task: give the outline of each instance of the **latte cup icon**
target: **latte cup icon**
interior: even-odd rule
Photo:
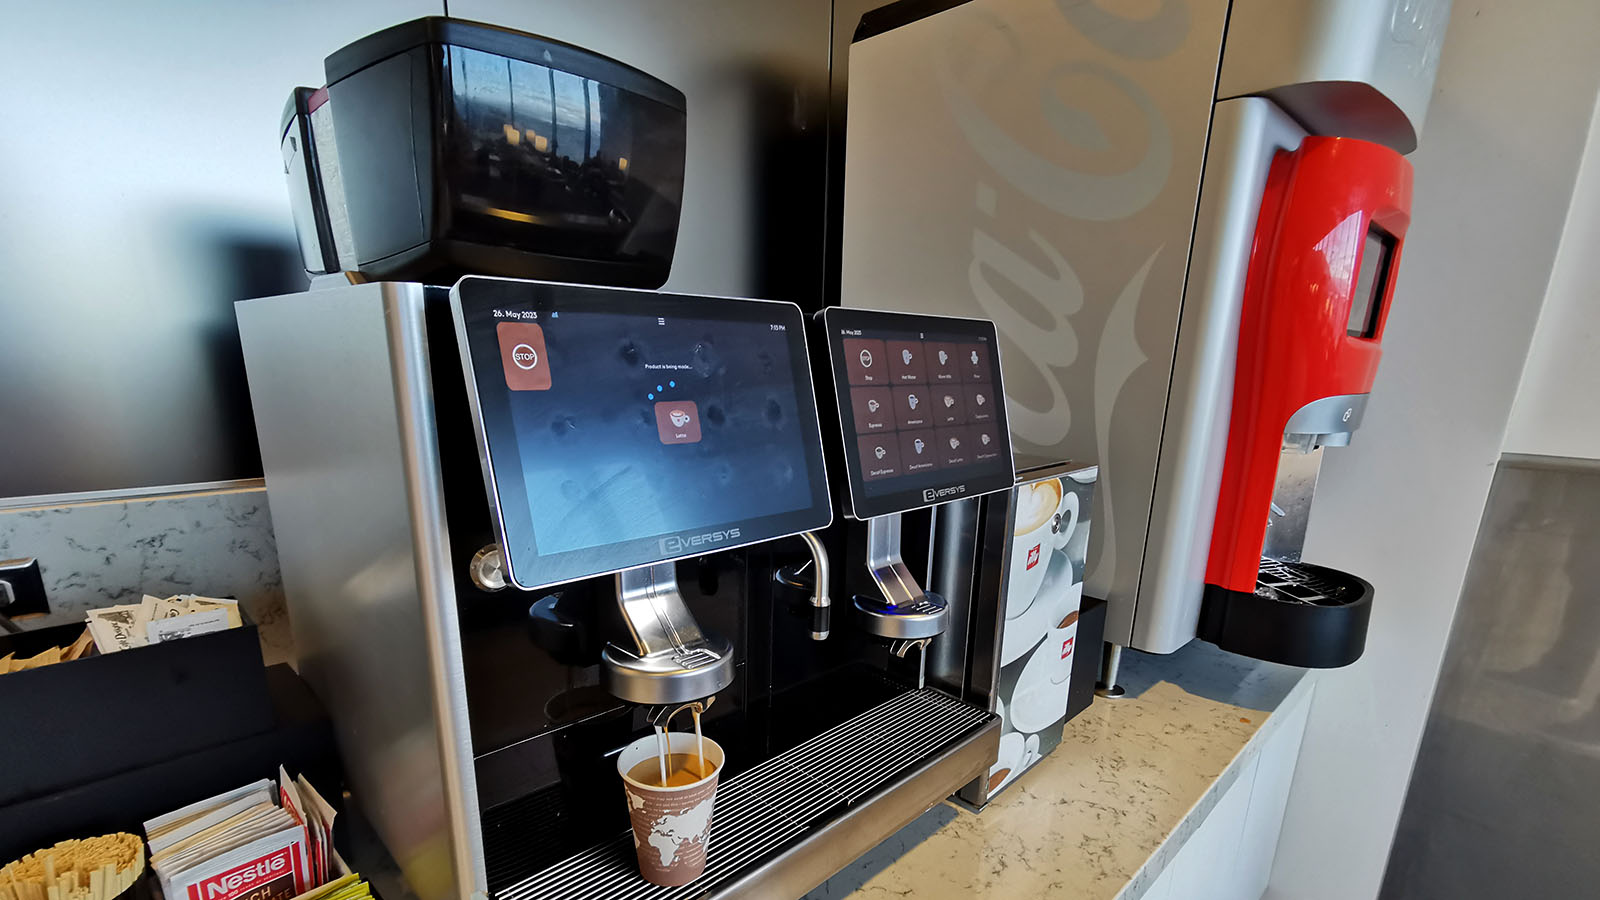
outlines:
[[[688,424],[690,420],[690,416],[682,410],[676,409],[672,409],[669,414],[670,420],[675,427],[681,428]]]
[[[1031,605],[1044,579],[1054,552],[1066,546],[1076,526],[1079,502],[1076,493],[1064,492],[1058,479],[1052,479],[1021,486],[1016,489],[1016,509],[1006,601],[1008,616],[1013,609],[1019,614]]]

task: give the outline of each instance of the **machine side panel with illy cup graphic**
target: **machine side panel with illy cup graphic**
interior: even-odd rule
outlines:
[[[1322,448],[1343,442],[1361,418],[1358,396],[1369,392],[1409,211],[1409,153],[1419,139],[1449,8],[1448,0],[1300,0],[1166,4],[1159,15],[1135,18],[1090,5],[973,0],[969,2],[857,4],[835,35],[834,106],[843,164],[833,169],[829,223],[842,302],[993,317],[1005,348],[1018,444],[1025,452],[1098,461],[1100,477],[1086,591],[1107,600],[1108,682],[1122,646],[1169,654],[1198,635],[1239,652],[1306,666],[1343,665],[1359,655],[1372,593],[1360,578],[1317,569],[1299,558]],[[1371,297],[1375,330],[1348,334]],[[1243,434],[1257,435],[1261,450],[1244,456]],[[1279,369],[1300,387],[1280,392]],[[1329,410],[1349,421],[1312,423]]]
[[[312,291],[239,302],[237,311],[293,625],[305,675],[332,710],[356,801],[420,898],[671,895],[667,882],[691,876],[704,896],[799,895],[992,766],[1000,733],[996,716],[922,673],[928,646],[945,648],[948,617],[920,587],[924,541],[902,557],[889,531],[832,512],[831,497],[848,495],[842,433],[820,425],[816,399],[835,387],[793,304],[643,291],[617,285],[660,284],[671,258],[683,161],[682,96],[637,70],[557,41],[457,20],[430,19],[386,29],[330,56],[328,88],[295,91],[282,138]],[[704,736],[720,750],[711,843],[666,826],[669,857],[642,869],[618,773],[643,736],[688,704],[703,710]],[[948,481],[913,474],[914,516],[929,516],[959,483],[972,498],[1013,484],[1004,408],[986,392],[976,421],[944,421]],[[989,323],[939,322],[938,341],[994,345]],[[999,396],[998,355],[983,351],[981,370]],[[899,322],[878,341],[917,330]]]

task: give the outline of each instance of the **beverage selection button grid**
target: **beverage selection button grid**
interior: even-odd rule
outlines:
[[[985,344],[861,339],[843,339],[851,408],[863,476],[870,481],[995,460],[1002,454],[996,425],[995,398],[990,383],[990,348]]]

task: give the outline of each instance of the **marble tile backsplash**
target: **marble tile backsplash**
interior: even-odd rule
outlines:
[[[39,560],[51,608],[48,625],[81,619],[84,609],[136,601],[143,592],[161,596],[184,593],[237,598],[260,630],[264,658],[268,665],[292,660],[292,645],[265,488],[243,488],[0,510],[0,559],[32,556]]]

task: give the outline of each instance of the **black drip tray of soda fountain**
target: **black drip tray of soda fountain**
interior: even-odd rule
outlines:
[[[1331,668],[1351,664],[1363,654],[1373,594],[1372,585],[1356,576],[1323,566],[1262,558],[1254,592],[1235,591],[1207,583],[1196,635],[1228,651],[1263,660],[1302,667]]]
[[[961,786],[986,772],[998,752],[999,720],[993,714],[928,688],[903,693],[720,784],[715,803],[707,866],[702,877],[689,885],[660,888],[641,879],[630,831],[571,856],[494,894],[498,900],[575,900],[582,897],[615,900],[660,900],[741,895],[801,895]]]

